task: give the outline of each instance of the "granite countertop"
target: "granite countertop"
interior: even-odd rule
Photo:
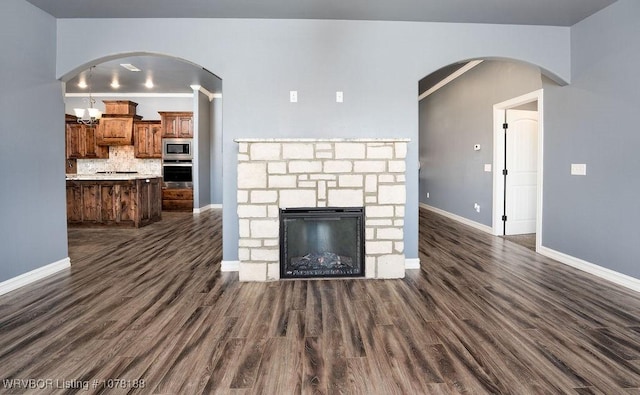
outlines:
[[[66,180],[78,181],[87,180],[103,180],[107,181],[116,180],[129,180],[144,179],[159,178],[163,176],[159,175],[134,173],[103,173],[101,174],[66,174]]]

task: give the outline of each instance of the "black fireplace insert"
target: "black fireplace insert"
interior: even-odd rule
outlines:
[[[300,208],[280,209],[280,278],[345,277],[364,277],[364,207],[324,207],[322,208]]]

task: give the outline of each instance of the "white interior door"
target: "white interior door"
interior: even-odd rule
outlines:
[[[506,113],[506,119],[508,124],[506,144],[506,168],[508,172],[506,179],[505,190],[506,200],[505,204],[507,220],[505,225],[505,234],[510,235],[536,233],[537,173],[538,143],[538,111],[513,110],[509,109]]]

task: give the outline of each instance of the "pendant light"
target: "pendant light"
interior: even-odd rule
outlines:
[[[94,107],[95,100],[92,96],[91,89],[91,81],[92,71],[96,66],[91,66],[89,70],[88,80],[89,90],[89,95],[87,100],[88,102],[88,108],[74,108],[74,112],[77,118],[77,122],[84,124],[91,127],[95,126],[99,121],[102,115],[101,111]]]

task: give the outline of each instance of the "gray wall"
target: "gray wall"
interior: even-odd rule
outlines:
[[[64,19],[58,21],[58,41],[57,74],[61,77],[75,74],[98,60],[140,51],[177,56],[203,66],[224,80],[223,193],[223,260],[238,260],[238,233],[236,181],[237,146],[233,139],[243,137],[409,137],[414,143],[409,146],[407,176],[407,205],[405,227],[405,253],[408,258],[418,258],[418,121],[417,84],[422,77],[443,66],[460,60],[482,56],[520,59],[540,66],[556,79],[569,80],[569,29],[556,27],[468,24],[298,20],[118,19],[102,20]],[[293,104],[288,102],[288,90],[298,90],[300,102]],[[337,104],[334,100],[337,89],[345,92],[345,103]],[[91,46],[79,31],[100,31],[91,37]]]
[[[488,226],[492,227],[493,187],[493,173],[484,171],[484,164],[493,164],[493,105],[512,98],[537,90],[542,87],[541,74],[538,68],[521,63],[498,61],[485,61],[419,102],[420,146],[420,202],[469,219]],[[473,151],[474,144],[481,144],[481,151]],[[479,214],[473,209],[476,202],[481,206]],[[425,198],[428,191],[431,198]]]
[[[194,113],[194,120],[196,123],[194,126],[194,135],[197,146],[197,167],[194,167],[194,188],[196,193],[194,196],[194,208],[202,208],[211,204],[211,148],[212,137],[211,110],[212,105],[208,97],[202,93],[198,92],[194,99],[196,111]]]
[[[225,174],[223,181],[224,260],[237,260],[236,169],[237,137],[365,137],[377,136],[418,138],[418,109],[416,87],[419,79],[442,66],[464,59],[487,56],[521,59],[541,66],[554,80],[570,79],[569,28],[530,26],[505,26],[352,21],[157,19],[88,20],[82,19],[56,20],[23,0],[0,1],[0,50],[7,55],[0,64],[0,129],[3,140],[0,155],[3,182],[11,187],[11,194],[5,188],[1,195],[3,221],[0,230],[3,258],[0,264],[0,279],[4,280],[67,257],[64,180],[64,106],[59,78],[73,75],[98,61],[142,51],[180,57],[215,71],[225,79],[224,135],[220,148]],[[405,247],[408,258],[417,258],[417,217],[418,203],[417,144],[412,144],[408,154],[408,191]],[[295,105],[288,103],[288,90],[299,90],[300,102]],[[345,103],[337,105],[334,101],[335,90],[345,91]],[[448,43],[433,39],[448,36]],[[78,34],[97,30],[100,34]],[[531,44],[523,49],[522,41]]]
[[[0,282],[46,265],[60,261],[68,256],[67,247],[64,169],[64,110],[61,84],[55,78],[56,20],[23,0],[3,0],[0,4],[0,51],[3,55],[0,64],[0,177],[2,184],[0,192],[0,243],[2,254],[0,261]]]
[[[222,98],[214,98],[212,102],[212,111],[211,109],[213,131],[212,131],[211,158],[211,204],[222,205],[223,200],[223,155],[222,148],[223,144],[222,113]]]
[[[545,83],[545,162],[543,244],[550,248],[640,279],[640,210],[639,206],[640,178],[637,173],[640,168],[640,130],[636,116],[640,107],[640,79],[637,74],[640,61],[640,3],[636,0],[621,0],[571,28],[572,65],[572,85],[561,88],[550,82]],[[570,163],[587,163],[587,176],[570,176]]]

